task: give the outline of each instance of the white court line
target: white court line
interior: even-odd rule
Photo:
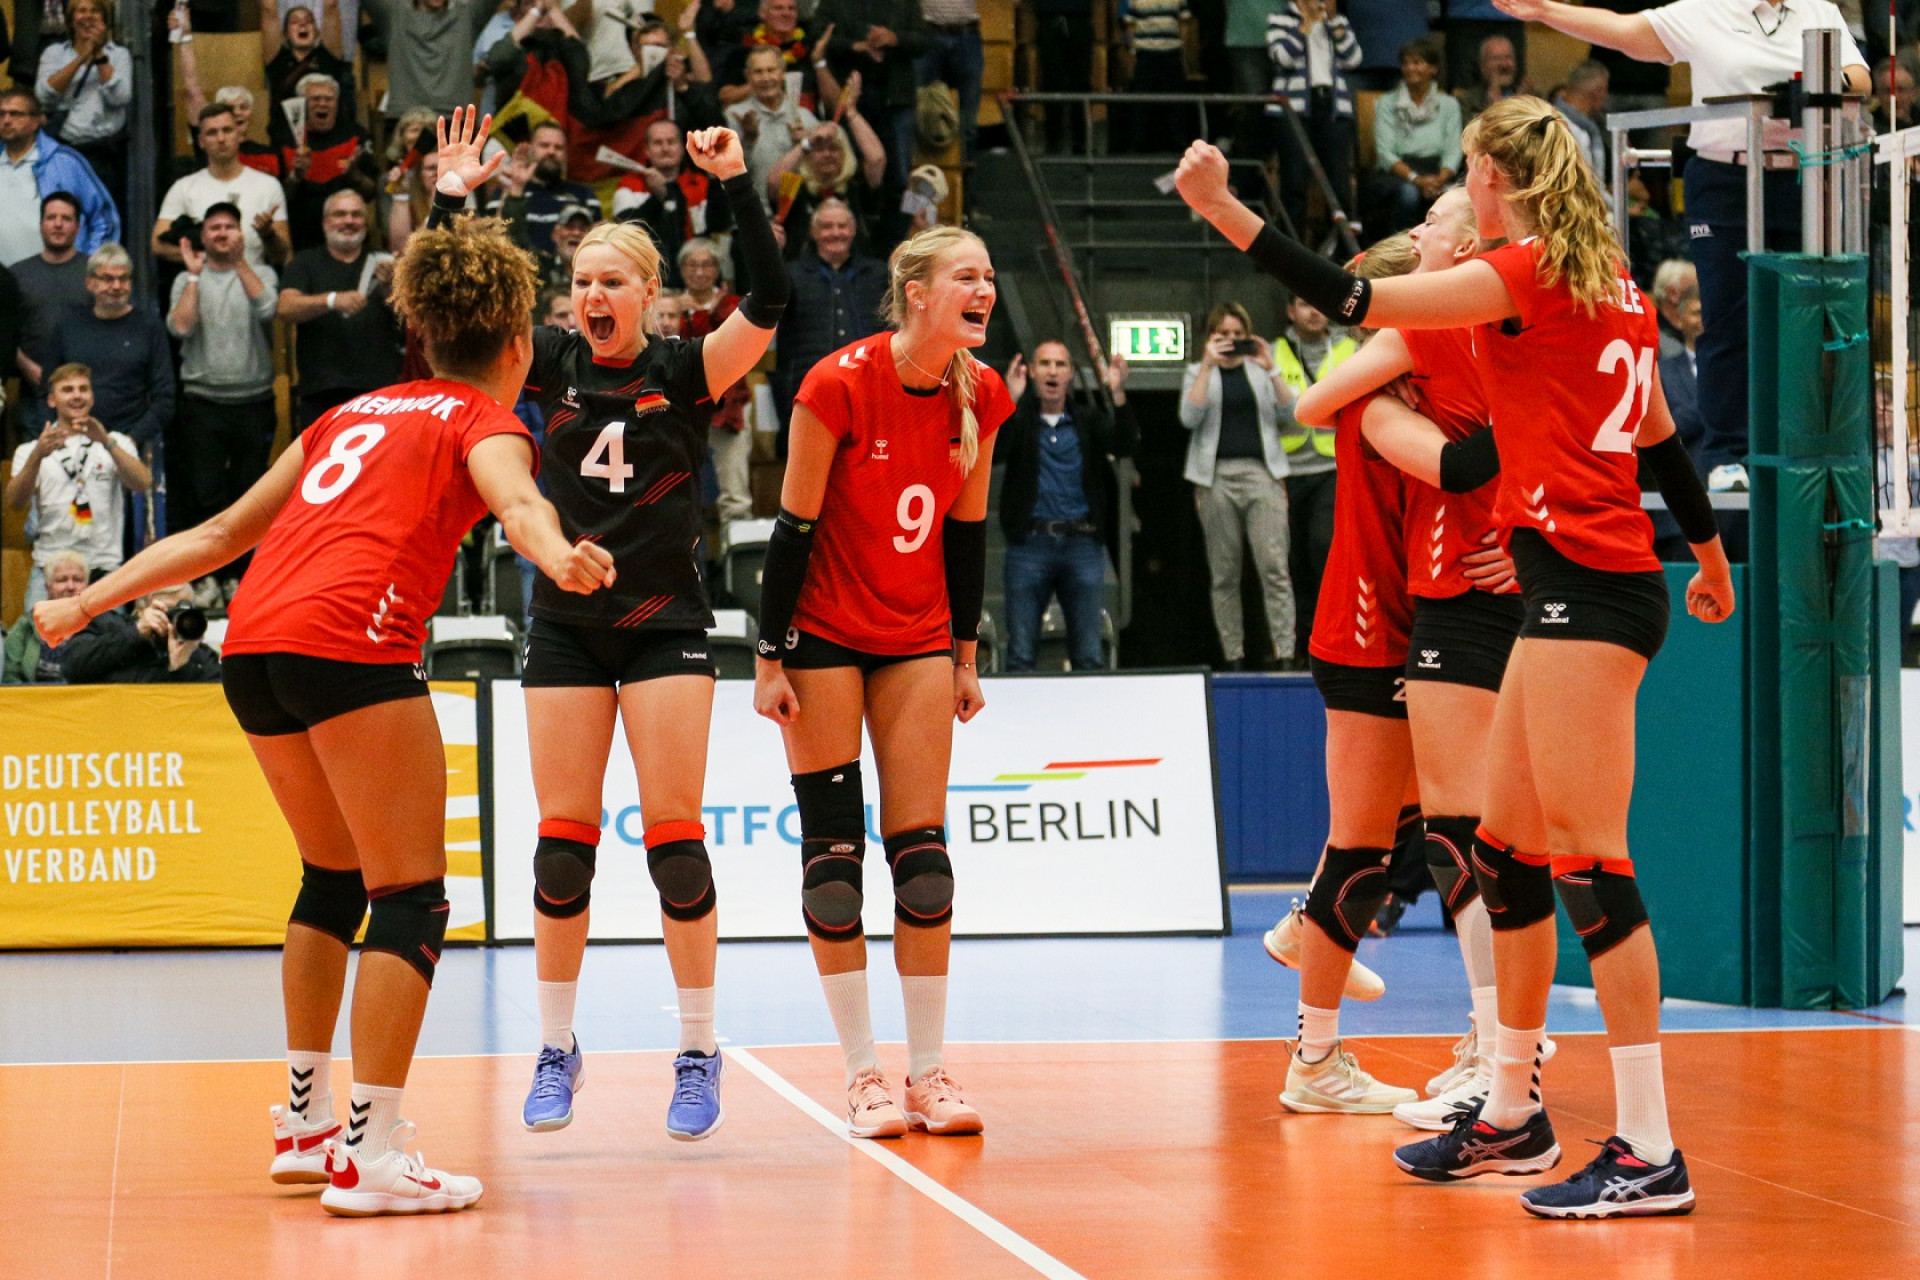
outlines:
[[[124,1066],[121,1073],[119,1096],[116,1114],[116,1130],[111,1169],[109,1199],[109,1216],[106,1235],[106,1268],[105,1273],[109,1280],[112,1274],[114,1257],[113,1244],[117,1206],[117,1184],[118,1164],[124,1120],[124,1100],[126,1073]]]
[[[868,1157],[1043,1276],[1059,1280],[1085,1280],[1077,1272],[877,1142],[852,1138],[847,1124],[813,1100],[747,1050],[735,1047],[728,1055],[783,1098],[859,1152]]]

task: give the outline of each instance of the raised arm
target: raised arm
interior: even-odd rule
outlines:
[[[696,130],[686,138],[687,153],[697,166],[720,180],[735,221],[735,242],[744,260],[747,291],[739,306],[702,345],[709,394],[715,402],[758,363],[767,350],[791,295],[791,281],[765,209],[752,190],[739,137],[730,128]]]
[[[1619,14],[1594,6],[1577,7],[1554,0],[1495,0],[1496,8],[1520,21],[1541,23],[1580,40],[1624,53],[1640,61],[1669,64],[1675,61],[1674,55],[1659,38],[1645,13]]]

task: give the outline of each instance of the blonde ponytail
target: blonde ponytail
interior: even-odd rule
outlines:
[[[942,255],[965,242],[985,247],[976,235],[957,227],[940,225],[920,231],[897,247],[889,259],[889,288],[883,316],[896,331],[906,326],[909,310],[905,286],[913,282],[930,283]],[[956,351],[948,363],[945,380],[954,414],[959,420],[959,446],[957,461],[963,473],[969,473],[977,462],[979,451],[979,428],[973,405],[978,382],[978,362],[965,349]]]

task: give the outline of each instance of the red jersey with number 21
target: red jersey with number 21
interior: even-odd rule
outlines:
[[[428,619],[439,605],[461,540],[486,510],[465,463],[477,443],[497,434],[531,435],[513,414],[467,384],[428,378],[356,397],[320,418],[300,436],[305,456],[299,481],[257,551],[231,608],[225,653],[293,653],[361,663],[419,663]]]
[[[949,644],[951,614],[945,581],[943,524],[967,477],[958,464],[961,425],[947,388],[926,395],[910,393],[900,381],[891,352],[892,333],[880,333],[825,357],[809,372],[794,400],[811,411],[837,440],[808,571],[795,613],[795,628],[864,652],[894,656],[935,651]],[[973,407],[979,430],[980,466],[988,465],[987,442],[1015,407],[998,372],[977,363]]]
[[[1540,240],[1531,238],[1493,250],[1481,258],[1499,272],[1516,307],[1517,318],[1479,328],[1474,336],[1500,455],[1502,482],[1494,512],[1503,529],[1535,528],[1564,556],[1588,568],[1614,572],[1658,571],[1661,564],[1652,551],[1652,523],[1641,507],[1635,439],[1654,389],[1659,337],[1654,310],[1622,267],[1613,296],[1600,300],[1590,313],[1575,300],[1564,281],[1548,288],[1539,281]]]

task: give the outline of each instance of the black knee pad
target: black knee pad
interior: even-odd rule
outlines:
[[[414,967],[431,987],[442,949],[450,910],[442,878],[372,894],[370,919],[362,951],[383,951],[394,954]]]
[[[1308,895],[1303,914],[1317,923],[1331,940],[1350,953],[1354,952],[1388,896],[1388,869],[1393,851],[1382,848],[1327,848],[1323,866]]]
[[[907,830],[887,836],[884,841],[886,858],[892,873],[896,904],[895,917],[900,924],[921,927],[932,927],[951,921],[954,881],[943,826]]]
[[[596,849],[600,834],[598,827],[566,819],[548,819],[541,822],[533,862],[536,889],[534,903],[537,912],[555,919],[573,918],[586,911],[590,902],[590,887],[595,871]]]
[[[862,937],[863,880],[866,822],[860,766],[858,761],[792,777],[801,824],[803,867],[802,900],[804,922],[809,933],[827,941],[844,941]]]
[[[1589,959],[1596,959],[1627,939],[1635,930],[1650,922],[1634,877],[1595,866],[1585,869],[1568,871],[1555,875],[1553,882]]]
[[[1477,816],[1430,816],[1426,818],[1424,850],[1425,860],[1449,917],[1454,918],[1479,896],[1479,888],[1472,870],[1473,837],[1478,825]]]
[[[1545,862],[1537,863],[1520,858],[1514,850],[1478,829],[1474,838],[1472,859],[1475,878],[1486,905],[1491,926],[1495,931],[1515,931],[1552,918],[1554,911],[1554,895],[1550,868]]]
[[[328,934],[351,946],[367,911],[368,896],[360,870],[342,871],[320,867],[303,861],[301,886],[290,915],[290,920]]]
[[[645,833],[649,872],[659,892],[662,912],[669,919],[685,922],[700,920],[713,911],[717,900],[703,824],[691,821],[660,823]]]

